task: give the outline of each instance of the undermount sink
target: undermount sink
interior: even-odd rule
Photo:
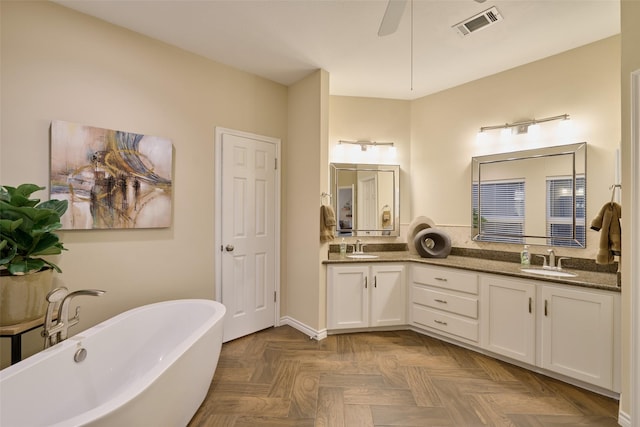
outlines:
[[[359,259],[373,259],[378,258],[378,255],[366,254],[350,254],[352,255],[347,255],[348,258]]]
[[[575,277],[578,275],[563,271],[543,269],[527,268],[523,268],[525,269],[521,269],[522,272],[541,275],[547,276],[560,277]]]

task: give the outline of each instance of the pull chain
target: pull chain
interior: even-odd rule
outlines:
[[[414,49],[413,45],[414,39],[414,21],[413,4],[413,0],[410,0],[410,90],[413,91],[413,72],[414,64],[413,65],[414,57],[413,53]]]

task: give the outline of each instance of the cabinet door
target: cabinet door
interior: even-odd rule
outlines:
[[[406,323],[406,308],[407,302],[406,298],[405,269],[404,265],[375,265],[371,267],[371,276],[372,286],[370,289],[371,307],[370,326],[383,326],[402,325]]]
[[[543,286],[541,295],[542,339],[542,367],[590,383],[611,389],[613,381],[613,297],[610,293],[568,289],[551,286]]]
[[[328,289],[327,287],[328,318],[327,320],[329,329],[342,329],[367,327],[369,324],[369,307],[368,294],[369,280],[368,276],[369,266],[330,266],[328,270],[329,274]]]
[[[535,300],[536,288],[535,284],[513,279],[494,276],[481,276],[481,285],[482,338],[483,348],[502,355],[531,364],[535,364]]]

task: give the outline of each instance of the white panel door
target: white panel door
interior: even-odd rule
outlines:
[[[379,228],[376,223],[378,206],[377,197],[377,175],[373,174],[358,180],[357,193],[357,228],[359,230],[374,230]]]
[[[276,248],[275,221],[276,148],[274,144],[256,139],[234,134],[222,133],[222,164],[221,233],[222,267],[221,300],[228,310],[224,322],[224,342],[228,341],[274,325],[275,319]]]

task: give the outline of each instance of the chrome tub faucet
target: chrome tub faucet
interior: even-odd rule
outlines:
[[[104,295],[105,291],[93,289],[78,290],[70,293],[66,287],[61,287],[53,290],[46,297],[48,302],[47,311],[45,317],[44,328],[42,335],[45,339],[44,347],[45,349],[67,339],[68,335],[68,329],[79,322],[79,318],[80,306],[76,307],[75,316],[69,319],[69,308],[71,300],[78,296],[99,296]],[[53,317],[57,307],[57,317]]]

